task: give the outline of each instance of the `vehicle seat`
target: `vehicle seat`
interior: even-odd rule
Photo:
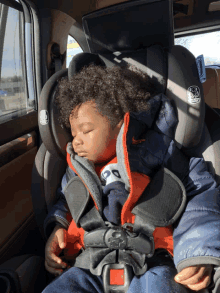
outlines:
[[[206,80],[203,84],[204,93],[205,103],[211,107],[211,108],[218,109],[218,110],[220,114],[220,68],[211,67],[207,67],[206,70]]]
[[[30,254],[18,256],[12,258],[0,265],[0,293],[41,293],[44,288],[46,283],[47,283],[45,266],[44,264],[44,260],[42,257]]]
[[[173,46],[169,52],[164,50],[161,46],[156,45],[141,50],[112,53],[102,55],[87,53],[80,53],[73,57],[68,69],[61,70],[53,75],[45,84],[40,97],[39,106],[39,126],[41,137],[43,142],[37,154],[33,170],[32,191],[32,200],[37,222],[44,239],[46,240],[43,228],[44,219],[57,199],[56,191],[59,186],[66,167],[66,143],[71,140],[71,136],[69,132],[57,124],[58,112],[54,103],[55,93],[56,87],[59,79],[64,77],[69,78],[81,70],[82,67],[94,63],[98,65],[110,67],[114,65],[120,66],[128,63],[131,67],[135,66],[149,75],[155,82],[162,93],[172,100],[178,113],[179,122],[177,126],[175,138],[178,147],[184,151],[188,156],[204,157],[211,172],[220,184],[220,121],[218,115],[208,106],[205,107],[202,84],[200,83],[195,58],[188,50],[180,46]]]

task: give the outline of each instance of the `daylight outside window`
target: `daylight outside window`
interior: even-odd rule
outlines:
[[[13,113],[13,115],[10,115],[10,119],[11,119],[18,115],[19,111],[27,108],[27,97],[25,87],[25,83],[24,60],[23,56],[21,19],[22,13],[20,11],[2,4],[0,5],[1,15],[1,24],[0,33],[2,42],[0,46],[0,78],[0,118],[1,120]]]
[[[67,53],[66,64],[66,68],[70,67],[69,66],[69,64],[73,57],[74,56],[79,53],[83,52],[83,51],[79,45],[73,37],[69,35],[68,37],[67,46]]]
[[[213,32],[209,33],[205,33],[197,35],[184,37],[179,37],[175,39],[175,45],[180,45],[187,48],[192,54],[196,57],[203,54],[206,67],[207,66],[214,65],[218,65],[220,66],[220,32]]]

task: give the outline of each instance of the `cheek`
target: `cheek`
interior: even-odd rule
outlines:
[[[109,142],[109,138],[110,137],[106,136],[106,132],[104,133],[98,133],[94,135],[90,141],[90,146],[89,146],[92,150],[94,154],[99,154],[105,152],[108,147]]]
[[[88,135],[84,138],[84,142],[83,140],[85,150],[90,153],[90,155],[95,153],[97,152],[97,148],[99,145],[98,137],[94,134],[90,134],[92,135]]]

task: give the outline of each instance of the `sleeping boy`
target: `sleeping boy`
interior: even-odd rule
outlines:
[[[175,110],[165,95],[158,93],[156,88],[145,73],[115,66],[111,68],[105,68],[91,64],[69,79],[60,80],[56,98],[56,102],[60,112],[60,121],[61,125],[71,130],[72,142],[67,145],[67,171],[63,177],[61,187],[58,192],[59,199],[45,220],[45,233],[48,238],[45,251],[45,267],[51,274],[60,275],[54,281],[45,288],[44,293],[53,292],[61,293],[80,292],[103,292],[103,280],[102,276],[92,274],[89,267],[85,268],[69,265],[66,260],[70,255],[77,259],[85,249],[84,242],[85,230],[75,223],[72,217],[64,195],[68,182],[68,174],[79,178],[90,194],[90,201],[101,216],[102,220],[113,226],[121,226],[126,223],[134,223],[134,216],[131,211],[141,194],[158,170],[163,166],[179,177],[185,188],[187,196],[187,202],[186,207],[180,218],[171,226],[156,228],[153,234],[155,246],[154,255],[150,258],[145,258],[149,268],[144,274],[133,277],[127,293],[136,292],[170,293],[198,291],[205,288],[214,288],[213,277],[214,272],[220,263],[220,227],[219,190],[213,177],[208,171],[203,158],[186,158],[175,145],[174,139],[175,129],[178,122]],[[79,164],[83,172],[77,172]],[[66,259],[60,256],[64,250]],[[95,189],[100,193],[95,200],[96,193]],[[87,215],[87,221],[92,221]]]

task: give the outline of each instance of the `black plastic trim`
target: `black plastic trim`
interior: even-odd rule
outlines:
[[[25,17],[25,22],[27,23],[31,23],[31,17],[28,9],[26,5],[25,1],[21,1],[21,5],[22,5]]]
[[[100,9],[87,14],[83,15],[82,20],[82,24],[86,37],[88,46],[90,50],[89,52],[99,54],[117,51],[135,50],[150,46],[159,42],[161,45],[170,49],[173,45],[173,18],[167,16],[167,14],[173,16],[173,6],[171,0],[166,1],[162,0],[139,0],[137,1],[130,1],[121,3]],[[151,14],[153,10],[156,15],[160,8],[161,4],[167,5],[166,8],[166,14],[157,15],[158,20],[157,21],[158,26],[152,28],[152,23],[148,22],[143,34],[139,35],[139,31],[137,37],[136,35],[138,30],[140,30],[140,18],[132,22],[136,25],[131,27],[130,20],[132,18],[137,18],[136,11],[146,10],[148,4],[152,4],[147,8],[151,7]],[[106,34],[106,28],[109,32],[109,23],[115,23],[116,21],[122,30],[127,30],[127,34],[129,31],[129,38],[122,39],[120,34],[116,34],[116,37],[112,40],[110,35]],[[102,30],[98,29],[100,21],[106,25]],[[162,20],[161,15],[166,15],[166,20]],[[134,41],[134,34],[138,39]],[[162,35],[161,30],[162,26],[164,30]],[[141,17],[149,17],[142,14]],[[100,41],[103,37],[105,41]],[[158,7],[154,7],[156,3]],[[167,26],[163,26],[165,22]],[[144,44],[140,42],[144,40]],[[133,40],[130,39],[132,35]],[[124,21],[120,20],[124,18]]]
[[[0,4],[1,3],[10,7],[18,10],[22,12],[23,12],[22,5],[19,3],[13,0],[0,0]]]
[[[182,32],[177,32],[174,34],[175,38],[175,39],[180,38],[191,36],[195,36],[196,35],[209,33],[217,31],[220,31],[220,25],[215,25],[217,26],[213,26],[202,28],[194,29]]]
[[[25,43],[24,45],[26,58],[25,59],[26,69],[29,67],[29,71],[26,70],[26,80],[27,87],[28,93],[28,102],[33,101],[35,105],[36,103],[36,89],[35,74],[34,53],[33,45],[34,43],[34,32],[33,28],[34,26],[32,16],[28,6],[27,5],[25,1],[20,0],[24,11],[25,27]],[[35,111],[36,109],[38,107],[35,107]]]
[[[200,19],[189,17],[185,17],[180,20],[181,19],[175,19],[174,17],[174,34],[183,32],[183,36],[189,35],[190,33],[190,31],[201,29],[207,30],[207,28],[220,25],[220,12],[211,12],[207,14],[206,14],[202,20]]]
[[[32,17],[33,27],[33,37],[34,39],[33,44],[34,56],[34,60],[33,64],[35,73],[35,80],[37,95],[37,104],[38,106],[40,94],[42,89],[42,85],[41,62],[41,48],[40,29],[40,23],[39,18],[40,20],[39,12],[35,4],[32,2],[28,0],[23,1],[28,7],[30,11]],[[37,110],[37,106],[35,109]]]
[[[89,48],[85,37],[85,35],[82,27],[83,26],[78,23],[74,23],[70,29],[69,31],[69,35],[73,37],[77,42],[80,46],[84,53],[85,52],[89,52]]]
[[[121,10],[121,11],[127,8],[135,6],[139,6],[148,3],[148,4],[151,3],[162,1],[160,0],[139,0],[135,3],[132,1],[124,3],[118,3],[114,5],[102,8],[87,14],[82,17],[84,18],[85,16],[87,20],[88,19],[96,17],[105,15],[110,14],[114,12],[117,12]]]

